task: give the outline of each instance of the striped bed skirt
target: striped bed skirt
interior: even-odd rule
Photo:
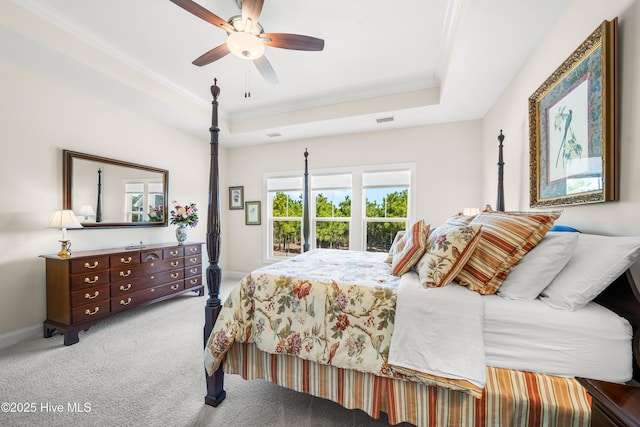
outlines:
[[[420,426],[590,426],[591,398],[576,379],[488,367],[486,387],[481,398],[477,399],[463,392],[396,379],[381,377],[371,374],[324,365],[286,355],[274,355],[262,352],[253,344],[235,343],[227,354],[224,363],[224,373],[239,375],[246,380],[263,379],[290,389],[333,401],[348,409],[361,409],[374,419],[379,419],[381,411],[386,413],[390,424],[405,422]]]

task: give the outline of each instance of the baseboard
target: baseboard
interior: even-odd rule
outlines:
[[[0,335],[0,349],[8,347],[27,340],[43,336],[42,328],[43,328],[42,324],[37,324],[24,328],[6,333]]]
[[[245,277],[248,273],[244,272],[232,271],[224,271],[223,274],[223,280],[230,279],[235,279],[240,280]]]

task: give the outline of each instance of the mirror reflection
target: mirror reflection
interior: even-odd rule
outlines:
[[[73,210],[84,227],[163,226],[167,226],[167,195],[168,171],[152,167],[65,150],[63,168],[65,193],[63,199],[64,208]]]

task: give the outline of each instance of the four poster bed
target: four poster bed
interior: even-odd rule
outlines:
[[[640,378],[640,293],[628,269],[640,253],[639,238],[608,238],[552,228],[560,212],[512,213],[488,210],[474,216],[456,215],[437,227],[419,221],[397,236],[389,254],[328,250],[309,250],[308,226],[307,151],[305,155],[304,252],[300,256],[253,271],[234,288],[223,307],[220,298],[220,217],[217,101],[219,90],[215,82],[212,88],[211,165],[207,245],[209,264],[206,274],[209,295],[204,330],[207,404],[216,406],[225,399],[223,373],[236,373],[247,379],[262,378],[288,388],[334,401],[345,407],[361,409],[375,419],[385,412],[391,425],[406,421],[419,426],[462,425],[596,425],[606,418],[631,423],[624,413],[612,414],[631,396],[632,405],[640,401],[635,388],[619,384]],[[613,393],[620,402],[601,404]],[[525,239],[511,248],[504,245],[520,238]],[[593,269],[585,272],[585,262]]]

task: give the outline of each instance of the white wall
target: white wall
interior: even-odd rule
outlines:
[[[387,130],[374,133],[348,135],[294,142],[256,146],[229,150],[226,168],[228,184],[232,186],[244,186],[245,201],[262,200],[262,226],[245,225],[244,210],[228,211],[226,222],[222,225],[224,235],[233,237],[227,240],[228,248],[227,268],[234,271],[247,272],[259,266],[265,234],[265,210],[266,200],[262,199],[263,177],[265,172],[298,171],[302,174],[304,166],[304,149],[309,148],[309,169],[324,169],[334,167],[391,163],[416,162],[416,183],[417,219],[423,218],[428,222],[438,225],[447,218],[465,207],[474,206],[481,207],[488,202],[481,197],[479,189],[482,178],[482,164],[477,161],[481,156],[481,121],[472,121],[399,130]],[[222,193],[228,198],[228,188],[222,188]],[[228,200],[222,205],[228,209]]]
[[[46,228],[51,214],[62,207],[62,150],[67,149],[151,166],[169,170],[169,199],[184,203],[195,201],[205,219],[208,200],[209,141],[204,141],[82,92],[39,74],[18,67],[11,63],[0,61],[1,88],[0,113],[2,124],[2,154],[0,158],[0,247],[4,248],[0,267],[0,335],[39,324],[46,318],[44,261],[38,255],[58,253],[61,230]],[[141,241],[148,243],[175,242],[174,226],[157,228],[101,230],[87,229],[67,231],[74,250],[120,247]],[[204,223],[190,231],[190,241],[204,241],[206,227]]]
[[[640,104],[640,8],[638,1],[628,0],[574,0],[560,18],[554,28],[530,58],[486,117],[483,124],[484,164],[490,164],[497,160],[497,144],[495,129],[505,129],[505,197],[507,210],[529,210],[529,169],[528,98],[603,21],[619,17],[619,92],[620,201],[563,207],[563,212],[557,223],[575,226],[583,231],[616,235],[640,235],[640,222],[637,217],[640,210],[640,170],[637,166],[640,162],[640,121],[638,115]],[[483,191],[485,195],[495,190],[497,175],[487,173],[485,177]],[[640,268],[637,263],[634,267],[634,276],[639,277]]]
[[[640,209],[640,169],[635,166],[640,163],[640,150],[637,143],[640,138],[640,121],[638,117],[640,102],[640,31],[640,8],[637,1],[623,0],[574,0],[544,41],[530,58],[487,116],[483,122],[484,164],[495,163],[497,158],[496,129],[503,129],[505,134],[505,196],[507,209],[529,210],[529,163],[528,98],[577,47],[606,19],[619,18],[619,77],[620,163],[620,201],[565,207],[558,223],[572,225],[583,230],[611,234],[640,234],[640,224],[637,213]],[[495,190],[497,174],[486,173],[483,191],[485,195]]]

